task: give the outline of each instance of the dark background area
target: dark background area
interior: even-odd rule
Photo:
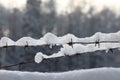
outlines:
[[[14,8],[12,12],[1,5],[0,6],[0,37],[6,36],[10,38],[15,41],[21,38],[22,37],[29,36],[33,38],[38,39],[44,35],[45,33],[50,32],[55,34],[58,36],[62,36],[68,33],[74,34],[75,36],[80,37],[85,37],[92,36],[94,33],[99,32],[107,33],[112,32],[116,32],[120,30],[120,18],[118,15],[116,18],[116,14],[107,8],[104,9],[104,10],[97,14],[92,15],[93,10],[93,6],[91,8],[87,14],[82,13],[80,6],[76,8],[75,11],[66,15],[60,15],[58,16],[55,10],[54,1],[55,0],[50,0],[48,4],[46,5],[49,9],[51,13],[43,13],[40,6],[41,6],[42,2],[39,0],[27,0],[26,8],[23,12],[16,8]],[[120,51],[118,50],[114,50],[114,53],[110,52],[106,53],[105,51],[99,51],[88,53],[77,55],[71,56],[67,56],[60,58],[51,59],[45,60],[39,64],[34,63],[26,64],[19,66],[10,67],[5,69],[11,70],[32,71],[51,72],[62,71],[66,71],[80,69],[84,69],[100,67],[119,67],[120,65]],[[42,45],[44,46],[28,47],[27,48],[21,47],[9,47],[5,49],[6,48],[0,48],[0,65],[2,66],[14,64],[24,61],[26,61],[33,60],[36,53],[40,51],[44,53],[45,54],[49,55],[60,50],[61,46],[54,46],[51,50],[48,45]],[[88,15],[89,13],[90,17]]]

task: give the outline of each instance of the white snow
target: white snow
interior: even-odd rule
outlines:
[[[0,47],[7,46],[13,46],[14,45],[14,41],[10,39],[7,37],[2,37],[0,41]]]
[[[77,70],[65,72],[54,73],[50,73],[34,72],[26,72],[14,71],[0,70],[0,80],[120,80],[120,68],[95,68],[93,69],[87,69]]]
[[[40,63],[42,61],[43,57],[42,55],[44,55],[40,52],[36,54],[35,57],[35,61],[36,63]]]
[[[48,33],[44,35],[43,38],[40,38],[48,44],[55,44],[59,41],[57,41],[57,36],[55,36],[55,35],[51,33]]]
[[[93,42],[99,39],[101,41],[120,41],[120,31],[119,31],[115,33],[104,33],[98,32],[93,35],[94,36],[83,38],[79,38],[78,41],[83,42]]]
[[[75,41],[79,38],[76,37],[72,34],[68,34],[61,37],[57,37],[57,36],[51,33],[47,33],[40,39],[43,40],[45,42],[47,43],[45,44],[51,44],[55,45],[53,44],[62,45],[68,43],[72,40],[71,39]]]

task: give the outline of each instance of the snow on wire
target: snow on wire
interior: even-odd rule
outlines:
[[[36,63],[40,63],[43,59],[54,58],[60,57],[68,55],[70,56],[72,55],[84,53],[89,52],[93,52],[99,50],[106,50],[107,53],[108,51],[113,49],[116,48],[120,49],[120,31],[119,31],[115,33],[104,33],[98,32],[93,35],[94,36],[83,38],[79,38],[71,34],[67,34],[67,35],[61,37],[57,37],[57,36],[51,33],[48,33],[44,35],[44,36],[39,39],[34,39],[30,37],[24,37],[16,41],[14,41],[6,37],[2,37],[0,41],[0,47],[18,46],[25,46],[23,47],[35,46],[50,45],[50,48],[52,48],[52,46],[57,45],[62,45],[62,47],[59,52],[55,53],[52,53],[54,54],[48,56],[48,55],[43,54],[42,52],[38,52],[35,56],[35,61]]]
[[[78,38],[71,34],[68,34],[62,37],[58,37],[50,33],[46,34],[43,38],[48,44],[54,45],[57,44],[55,45],[60,45],[64,46],[60,49],[60,51],[56,53],[52,53],[54,54],[48,56],[48,55],[43,54],[42,52],[38,52],[35,56],[35,61],[36,63],[40,63],[43,59],[55,58],[65,56],[67,55],[70,56],[77,54],[79,54],[89,52],[93,52],[99,50],[106,50],[107,53],[110,49],[112,53],[113,52],[112,49],[116,49],[116,48],[120,49],[120,30],[119,32],[113,33],[104,33],[98,32],[93,35],[94,36],[83,38]]]

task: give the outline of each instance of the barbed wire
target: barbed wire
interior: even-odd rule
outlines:
[[[5,69],[10,67],[19,66],[25,64],[34,63],[34,61],[32,60],[30,61],[26,61],[25,63],[25,61],[14,64],[6,66],[1,66],[0,69]]]
[[[81,44],[86,45],[91,44],[95,44],[95,46],[99,45],[97,46],[100,47],[100,44],[103,43],[120,43],[120,41],[100,41],[99,39],[93,42],[73,42],[72,38],[71,41],[68,43],[67,44],[73,47],[73,44]]]
[[[74,45],[72,44],[81,44],[86,45],[91,44],[95,44],[96,47],[98,45],[99,47],[101,43],[120,43],[120,41],[100,41],[99,39],[95,41],[91,42],[74,42],[71,38],[71,41],[67,43],[64,43],[69,45],[72,46]],[[13,47],[32,47],[37,46],[50,45],[50,44],[36,45],[29,45],[28,41],[26,41],[26,45],[22,46],[12,45],[8,45],[7,41],[6,44],[7,45],[1,46],[2,48]],[[61,45],[62,45],[62,44],[61,43]]]
[[[120,43],[120,41],[100,41],[99,39],[93,42],[75,42],[71,39],[72,40],[68,43],[65,44],[69,44],[68,45],[73,47],[74,44],[84,44],[82,45],[94,44],[96,48],[97,45],[100,49],[100,44],[103,43]],[[25,61],[14,64],[6,66],[1,66],[0,69],[5,69],[10,67],[19,66],[25,64],[34,63],[34,61],[32,60],[30,61],[26,61],[25,63]],[[32,47],[31,44],[30,46],[26,40],[26,45],[24,46],[9,46],[6,42],[6,45],[1,48],[14,47],[23,47],[27,48],[28,47]],[[113,54],[113,49],[117,49],[115,48],[111,48],[109,49]],[[46,45],[48,45],[47,43]],[[39,46],[38,44],[37,46]],[[41,44],[40,46],[42,46]]]

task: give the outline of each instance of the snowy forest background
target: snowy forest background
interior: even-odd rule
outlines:
[[[45,33],[50,32],[55,34],[59,36],[62,36],[68,33],[71,33],[78,37],[85,37],[92,36],[94,33],[99,32],[109,33],[110,32],[117,32],[120,28],[120,18],[119,13],[116,12],[112,10],[108,7],[104,7],[101,11],[97,12],[95,7],[90,5],[89,0],[70,0],[69,5],[65,10],[61,10],[61,12],[58,11],[57,6],[56,0],[20,0],[22,1],[26,1],[25,8],[23,9],[22,10],[16,7],[8,8],[6,6],[2,5],[2,0],[0,0],[0,37],[6,36],[16,41],[22,37],[29,36],[38,39],[44,35]],[[100,67],[112,67],[112,66],[116,67],[120,67],[120,58],[119,60],[120,55],[118,50],[114,50],[114,53],[110,52],[106,53],[105,51],[101,51],[91,52],[91,54],[85,53],[85,54],[70,56],[60,57],[62,58],[49,59],[44,61],[39,64],[34,63],[21,65],[22,66],[16,66],[8,68],[6,68],[10,70],[31,71],[39,71],[43,72],[64,71],[80,69],[86,69]],[[36,52],[42,52],[48,55],[52,54],[54,52],[58,52],[61,46],[54,46],[51,50],[48,45],[43,45],[45,46],[34,47],[30,47],[26,48],[22,47],[8,47],[7,49],[1,48],[0,49],[0,64],[1,66],[13,64],[23,61],[28,61],[34,59],[34,56]],[[83,11],[86,7],[87,6],[90,8],[86,11]],[[14,2],[16,0],[9,0]],[[3,0],[6,1],[8,0]],[[65,0],[60,0],[63,1]],[[90,0],[93,1],[95,0]]]

